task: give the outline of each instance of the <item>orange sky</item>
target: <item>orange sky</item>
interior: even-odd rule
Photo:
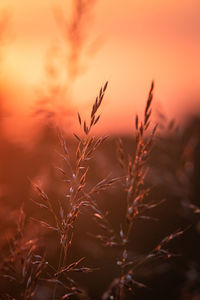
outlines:
[[[62,25],[62,19],[58,17],[61,22],[55,21],[54,13],[56,8],[62,8],[65,15],[69,20],[72,10],[72,1],[50,0],[0,0],[0,11],[10,12],[9,37],[1,52],[2,59],[1,74],[1,89],[5,95],[7,108],[11,109],[13,117],[6,121],[12,135],[22,136],[21,132],[26,133],[25,129],[30,130],[30,114],[38,97],[37,91],[48,90],[48,86],[59,84],[62,88],[67,87],[67,92],[62,92],[55,101],[58,112],[64,101],[68,110],[87,110],[97,93],[99,88],[107,79],[110,83],[103,109],[103,120],[100,127],[104,132],[121,131],[131,129],[133,117],[137,111],[141,112],[152,78],[156,83],[154,106],[162,107],[169,116],[180,115],[189,110],[200,107],[200,1],[196,0],[162,0],[99,0],[87,16],[87,24],[83,24],[84,39],[76,76],[72,79],[69,74],[70,64],[69,57],[70,41],[63,38]],[[44,68],[47,57],[55,63],[58,73],[55,77],[47,78]],[[66,61],[66,55],[68,55],[68,65]],[[52,55],[56,54],[56,58]]]

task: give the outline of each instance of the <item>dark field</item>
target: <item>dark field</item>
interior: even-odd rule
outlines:
[[[200,256],[200,236],[199,201],[200,187],[199,183],[200,165],[200,119],[192,117],[183,128],[176,128],[176,124],[164,120],[163,115],[153,139],[153,145],[145,151],[151,131],[142,132],[136,117],[136,132],[132,136],[125,136],[117,143],[118,137],[108,138],[91,151],[90,159],[83,159],[83,167],[77,166],[78,160],[84,152],[84,137],[79,144],[78,138],[71,136],[62,136],[49,125],[41,129],[40,136],[32,149],[28,150],[10,142],[2,132],[0,152],[1,160],[0,186],[1,196],[0,224],[1,228],[1,270],[0,287],[1,299],[167,299],[200,299]],[[86,125],[79,118],[87,141],[93,149],[96,140],[90,140]],[[141,154],[137,148],[144,144]],[[137,175],[131,182],[131,176]],[[137,159],[142,159],[139,166]],[[129,188],[130,181],[134,188]]]

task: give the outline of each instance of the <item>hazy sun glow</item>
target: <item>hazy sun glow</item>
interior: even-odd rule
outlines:
[[[154,79],[156,83],[155,98],[154,105],[161,106],[168,115],[183,114],[185,110],[200,109],[200,76],[199,72],[200,56],[200,2],[196,0],[169,0],[165,1],[151,0],[109,0],[99,0],[90,10],[81,28],[83,32],[82,40],[74,41],[72,35],[71,40],[64,37],[65,33],[62,26],[62,10],[66,18],[71,17],[72,1],[50,0],[15,0],[0,0],[0,11],[10,13],[9,24],[9,35],[1,50],[1,88],[6,101],[6,106],[11,112],[14,118],[6,121],[10,133],[16,135],[16,128],[29,130],[31,112],[38,98],[38,91],[47,90],[49,86],[54,88],[60,84],[62,92],[66,87],[66,92],[59,95],[58,103],[75,111],[88,109],[96,95],[99,88],[107,79],[110,83],[103,109],[103,121],[100,128],[107,132],[126,131],[131,128],[133,115],[144,105],[151,80]],[[78,60],[76,57],[76,64],[71,65],[70,61],[77,53],[70,56],[70,48],[77,41]],[[53,66],[47,66],[48,53],[50,53],[49,61],[56,59],[51,73],[44,71]],[[15,122],[18,126],[9,126],[9,122]],[[56,50],[51,53],[51,48]]]

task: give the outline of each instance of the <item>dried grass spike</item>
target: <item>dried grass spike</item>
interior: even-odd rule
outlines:
[[[82,123],[81,117],[79,113],[78,114],[78,118],[80,126]]]
[[[108,81],[107,81],[104,86],[103,91],[104,93],[106,90],[108,85]]]

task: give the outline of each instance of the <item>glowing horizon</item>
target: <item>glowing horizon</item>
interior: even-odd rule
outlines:
[[[72,8],[72,1],[66,1],[61,6],[61,1],[50,0],[42,1],[37,0],[14,2],[10,0],[1,0],[0,10],[7,10],[11,16],[9,25],[10,37],[2,49],[2,66],[0,87],[6,100],[5,106],[14,114],[13,120],[7,120],[5,124],[9,128],[9,122],[17,125],[8,130],[14,135],[18,127],[18,132],[30,127],[26,125],[31,122],[29,118],[36,101],[39,99],[38,90],[45,94],[49,87],[62,86],[62,92],[55,102],[58,108],[66,105],[66,109],[75,114],[77,110],[85,112],[90,107],[101,85],[108,80],[109,86],[103,109],[103,119],[99,128],[105,132],[126,132],[131,129],[133,117],[137,111],[141,112],[144,105],[152,78],[156,83],[154,106],[163,106],[164,110],[169,116],[182,115],[187,111],[194,109],[198,111],[200,102],[200,85],[198,65],[200,49],[200,3],[196,1],[161,1],[156,0],[124,1],[99,1],[88,11],[86,19],[82,25],[83,35],[77,44],[80,54],[75,65],[71,65],[70,56],[70,47],[76,46],[72,35],[71,40],[64,40],[62,30],[62,19],[58,7],[62,7],[65,14],[69,19]],[[50,61],[58,57],[53,65],[55,69],[52,73],[48,73],[52,66],[48,66],[47,57]],[[53,15],[56,11],[57,17],[57,23]],[[64,60],[68,54],[68,63]],[[59,74],[52,74],[56,69]],[[61,103],[63,98],[67,104]],[[66,86],[66,92],[63,91]]]

